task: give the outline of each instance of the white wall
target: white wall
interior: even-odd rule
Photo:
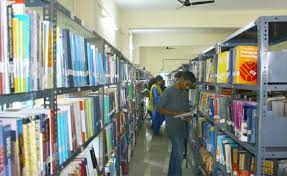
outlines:
[[[105,8],[108,12],[112,18],[118,28],[119,28],[119,11],[117,6],[116,5],[114,0],[59,0],[60,3],[70,10],[77,16],[83,20],[88,26],[97,32],[113,45],[119,48],[120,43],[119,42],[119,31],[116,31],[110,27],[105,24],[104,19],[103,20],[101,13],[102,15],[101,9],[98,4],[99,4]]]
[[[172,49],[168,50],[164,47],[141,47],[140,50],[140,65],[143,66],[154,75],[158,75],[161,71],[171,71],[177,68],[183,63],[187,63],[190,62],[186,59],[192,59],[196,57],[198,52],[200,52],[206,48],[208,46],[174,46],[175,49]]]
[[[129,42],[128,38],[129,34],[129,30],[149,28],[204,28],[238,28],[246,25],[260,16],[273,15],[287,15],[287,9],[277,10],[262,10],[238,10],[230,11],[226,10],[222,11],[216,10],[206,11],[208,10],[198,10],[194,11],[190,10],[163,10],[155,11],[157,10],[143,11],[139,10],[135,11],[131,10],[123,11],[120,14],[121,33],[120,37],[121,41],[121,48],[126,55],[129,53]],[[142,34],[134,36],[135,44],[134,48],[133,60],[137,63],[141,63],[138,58],[145,59],[139,55],[141,52],[140,47],[161,46],[167,45],[172,46],[191,46],[195,43],[198,45],[208,45],[211,43],[217,42],[223,39],[227,34],[216,34],[212,32],[208,34],[193,33],[191,34],[172,34],[167,35],[157,34],[153,35],[147,34],[142,35]]]

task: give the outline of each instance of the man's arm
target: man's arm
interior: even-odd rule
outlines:
[[[173,117],[174,116],[181,114],[182,113],[175,112],[164,108],[160,108],[159,106],[158,111],[159,113],[164,115]]]

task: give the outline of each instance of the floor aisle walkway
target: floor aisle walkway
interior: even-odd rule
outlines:
[[[137,144],[136,144],[133,156],[132,156],[129,168],[129,176],[167,176],[169,162],[169,158],[171,149],[171,145],[168,138],[161,131],[160,135],[153,136],[152,131],[144,126],[137,138]],[[183,176],[194,176],[191,171],[191,169],[183,168]],[[184,163],[185,165],[185,160]]]

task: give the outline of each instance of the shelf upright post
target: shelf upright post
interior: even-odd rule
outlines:
[[[44,105],[52,110],[52,115],[54,122],[54,130],[56,134],[54,135],[56,136],[58,132],[57,131],[57,95],[56,66],[56,58],[57,54],[56,39],[57,19],[57,15],[56,2],[58,0],[51,0],[48,2],[43,3],[43,19],[49,21],[52,28],[52,36],[53,42],[52,47],[50,50],[50,54],[53,58],[52,57],[53,71],[53,89],[51,89],[51,92],[50,97],[46,97],[44,100]],[[55,155],[56,156],[52,156],[53,159],[52,164],[53,166],[55,163],[55,167],[52,166],[52,168],[56,168],[56,170],[59,170],[59,165],[58,160],[59,156],[57,151]],[[55,142],[52,145],[55,150],[57,149],[57,144],[55,141],[55,139],[50,140]]]
[[[117,97],[116,97],[118,101],[118,107],[116,107],[118,112],[119,112],[122,110],[120,109],[121,105],[120,107],[121,99],[121,85],[120,70],[120,57],[117,53],[116,58],[116,77],[117,93]],[[118,116],[119,118],[119,115]]]
[[[197,173],[199,170],[198,162],[200,159],[199,153],[200,145],[200,140],[198,136],[199,134],[199,112],[197,108],[197,110],[196,112],[197,112],[195,121],[195,125],[193,124],[192,126],[193,128],[196,127],[194,130],[195,132],[195,138],[196,136],[195,143],[195,147],[192,152],[193,157],[195,161],[193,166],[194,170],[196,170]],[[199,103],[199,94],[200,96],[199,84],[196,89],[197,89],[196,95],[197,93],[196,105],[200,104]],[[198,73],[197,75],[197,79],[199,78],[200,72],[196,72]],[[199,60],[198,65],[201,59],[201,56],[199,56]],[[190,64],[192,63],[190,60]],[[196,81],[199,82],[199,80]]]
[[[105,85],[104,80],[104,76],[102,73],[100,76],[99,74],[99,79],[98,79],[101,85],[102,85],[100,89],[99,94],[101,98],[100,98],[102,106],[101,107],[101,127],[102,131],[100,135],[100,145],[99,143],[100,153],[99,166],[100,171],[98,172],[101,172],[105,166],[104,167],[105,159],[105,151],[104,147],[105,135],[104,136],[105,129],[104,116],[105,118],[104,101],[104,87]],[[96,45],[98,49],[101,54],[102,58],[101,58],[103,62],[104,58],[105,51],[104,46],[104,40],[101,39],[97,41]]]
[[[257,30],[258,50],[259,57],[258,62],[258,84],[259,88],[257,91],[257,114],[258,118],[257,133],[257,154],[255,154],[256,158],[256,175],[260,176],[264,176],[265,147],[263,143],[263,139],[264,121],[267,117],[267,98],[268,76],[268,64],[267,55],[269,43],[269,23],[266,17],[260,17],[256,22],[257,26]]]

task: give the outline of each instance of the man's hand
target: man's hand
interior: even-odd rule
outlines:
[[[181,117],[182,120],[189,122],[192,120],[193,116],[184,116],[186,117]]]

